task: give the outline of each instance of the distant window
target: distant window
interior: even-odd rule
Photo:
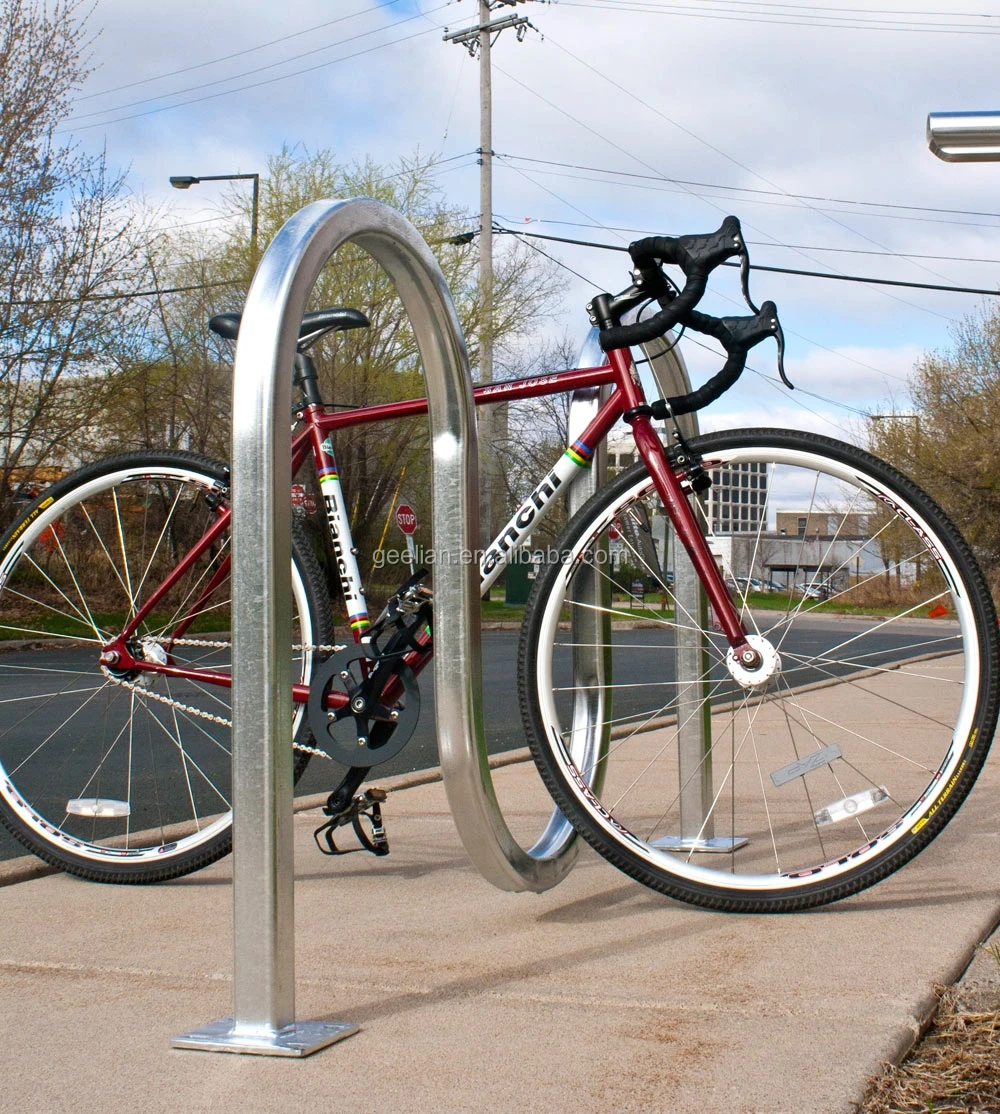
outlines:
[[[807,527],[807,520],[804,516],[797,519],[797,532],[800,537],[805,535]]]

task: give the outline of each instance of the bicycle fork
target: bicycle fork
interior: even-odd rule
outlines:
[[[615,349],[608,353],[626,404],[623,418],[631,427],[634,440],[678,538],[687,553],[731,648],[732,657],[744,673],[752,674],[764,664],[763,654],[753,646],[698,522],[693,509],[683,490],[682,483],[652,425],[652,413],[641,392],[636,371],[628,349]]]

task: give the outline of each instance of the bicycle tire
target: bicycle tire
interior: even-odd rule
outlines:
[[[147,883],[179,877],[219,859],[231,849],[230,689],[159,674],[118,672],[100,660],[101,652],[227,505],[230,475],[222,463],[180,450],[122,454],[80,469],[56,483],[30,505],[0,542],[0,820],[32,853],[74,875],[102,882]],[[140,658],[230,672],[228,531],[170,589],[136,632],[131,653]],[[332,636],[329,602],[314,552],[295,527],[291,543],[295,639],[309,645],[329,643]],[[296,652],[293,678],[307,682],[316,664],[315,650]],[[299,707],[289,736],[307,744],[312,740],[304,707]],[[294,779],[303,773],[310,754],[295,751]],[[194,607],[198,612],[191,626],[177,625]]]
[[[682,607],[651,542],[663,522],[650,479],[641,461],[591,498],[568,525],[529,599],[519,647],[519,687],[522,715],[534,759],[555,801],[587,841],[610,862],[654,890],[701,907],[734,912],[791,912],[838,900],[884,879],[928,845],[956,812],[982,768],[998,718],[997,622],[989,590],[969,548],[939,507],[910,480],[858,448],[805,432],[753,429],[706,435],[691,442],[717,488],[711,506],[697,500],[696,511],[727,576],[750,578],[761,565],[797,562],[806,590],[788,594],[780,611],[760,609],[783,599],[736,593],[747,627],[775,650],[774,675],[764,688],[746,687],[726,664],[727,645],[721,634]],[[611,736],[598,755],[585,759],[579,725],[572,727],[573,706],[600,704],[571,674],[572,636],[560,631],[560,612],[574,609],[573,582],[583,569],[611,586],[610,553],[622,552],[673,609],[673,618],[647,605],[609,639],[610,676],[603,680],[604,726]],[[743,477],[759,477],[755,528],[734,531],[732,514],[753,503],[730,503],[727,533],[720,530],[723,491],[743,494]],[[675,676],[676,638],[699,629],[709,668],[701,675]],[[780,508],[798,523],[803,537],[775,533]],[[805,571],[826,568],[831,597],[824,600]],[[605,618],[629,621],[629,609],[611,602]],[[857,617],[865,602],[879,617]]]

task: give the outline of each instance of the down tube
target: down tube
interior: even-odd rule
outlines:
[[[609,402],[610,386],[578,388],[572,395],[568,419],[568,437],[570,444],[551,470],[526,498],[482,555],[480,561],[481,590],[485,593],[495,582],[505,567],[509,555],[519,547],[545,517],[557,496],[566,492],[570,518],[596,490],[606,473],[605,437],[622,412],[617,400]]]

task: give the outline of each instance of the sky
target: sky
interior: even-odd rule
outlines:
[[[959,12],[946,12],[938,0],[879,0],[877,9],[849,0],[764,3],[754,0],[566,0],[499,6],[492,16],[523,15],[531,24],[521,43],[507,30],[493,47],[494,220],[519,232],[623,246],[639,235],[711,231],[731,212],[740,217],[755,265],[996,291],[1000,284],[1000,164],[946,164],[929,154],[924,134],[927,112],[998,109],[996,52],[1000,44],[1000,0],[961,0]],[[164,220],[206,228],[226,218],[226,185],[205,183],[185,193],[169,189],[168,176],[256,172],[285,144],[331,150],[344,162],[371,156],[384,163],[417,153],[436,160],[435,178],[449,201],[478,213],[479,63],[442,35],[478,22],[476,0],[286,0],[281,6],[253,0],[176,0],[138,10],[134,0],[98,0],[91,22],[94,72],[77,97],[65,133],[127,172],[130,191],[164,211]],[[923,352],[947,350],[954,326],[993,297],[757,272],[751,278],[755,301],[775,300],[787,339],[786,370],[797,389],[790,393],[776,381],[773,343],[756,348],[741,384],[700,416],[703,430],[756,424],[785,425],[863,441],[869,413],[908,412],[908,375]],[[621,290],[628,282],[626,254],[535,239],[565,269],[567,292],[551,306],[553,332],[583,339],[588,329],[584,306],[596,290]],[[736,271],[719,269],[701,308],[717,315],[743,314]],[[681,344],[693,380],[697,385],[722,362],[696,339]]]

